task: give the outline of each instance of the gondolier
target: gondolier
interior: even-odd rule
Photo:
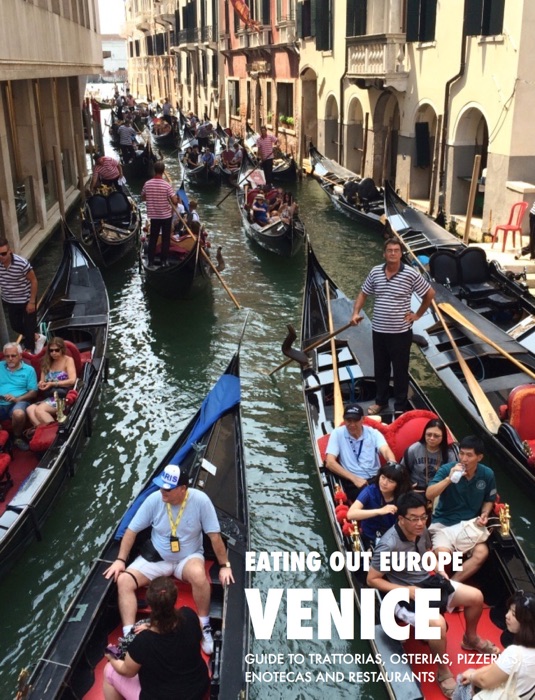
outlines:
[[[178,204],[178,198],[172,187],[163,177],[165,170],[165,165],[163,161],[157,161],[154,165],[155,177],[146,182],[141,193],[141,199],[147,202],[147,215],[150,220],[150,233],[147,256],[149,267],[153,267],[158,239],[160,232],[162,236],[160,258],[160,264],[165,267],[168,263],[173,211],[171,205]]]
[[[273,148],[278,145],[278,139],[272,135],[268,135],[266,126],[261,126],[261,136],[256,140],[256,144],[258,151],[258,155],[260,159],[262,169],[265,175],[266,183],[270,184],[272,181],[273,163],[274,157]]]
[[[123,191],[119,181],[124,177],[121,164],[113,158],[97,152],[94,156],[95,166],[90,186],[91,192],[94,192],[98,182],[102,184],[115,187],[119,191]]]

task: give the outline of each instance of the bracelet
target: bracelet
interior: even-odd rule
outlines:
[[[120,561],[126,565],[126,560],[122,558],[118,557],[116,557],[116,561]]]

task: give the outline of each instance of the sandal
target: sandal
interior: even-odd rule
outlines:
[[[382,405],[376,404],[372,404],[374,405],[369,406],[367,412],[368,415],[372,416],[377,415],[383,411],[383,410],[387,407]]]
[[[475,651],[486,654],[494,654],[496,655],[500,653],[499,648],[494,645],[490,640],[485,640],[477,636],[477,641],[472,644],[468,642],[465,636],[464,636],[461,643],[461,648],[465,650]]]
[[[441,678],[437,676],[437,682],[439,686],[441,691],[446,697],[451,698],[454,692],[457,685],[457,681],[451,672],[450,674]]]

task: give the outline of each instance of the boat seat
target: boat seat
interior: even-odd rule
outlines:
[[[382,433],[395,456],[396,461],[400,462],[404,455],[407,448],[412,444],[420,440],[425,427],[429,420],[437,418],[437,415],[432,412],[425,409],[415,409],[410,411],[405,412],[390,424],[378,423],[366,417],[364,419],[364,424],[370,427],[377,429]],[[449,435],[449,442],[453,442],[453,437]]]
[[[109,218],[116,219],[130,218],[131,210],[131,206],[127,197],[124,193],[116,191],[110,194],[107,199],[108,214]]]
[[[95,220],[106,219],[108,216],[108,208],[107,199],[105,196],[98,194],[94,194],[88,201],[88,206],[90,210],[92,219]]]
[[[456,296],[460,291],[460,278],[456,255],[452,251],[446,250],[441,250],[432,254],[429,259],[429,269],[432,278],[438,283],[448,287]]]
[[[490,281],[489,267],[485,251],[483,249],[475,247],[470,247],[461,250],[457,255],[458,266],[460,283],[468,299],[473,299],[486,298],[496,292],[496,288]]]
[[[11,455],[6,452],[0,452],[0,502],[4,502],[7,493],[13,485],[13,481],[9,469],[12,458]],[[0,445],[2,450],[6,444],[10,434],[4,430],[0,430]]]
[[[535,413],[535,384],[525,384],[515,387],[509,394],[506,412],[510,425],[516,430],[522,442],[527,442],[534,454],[535,452],[535,421],[533,417]]]

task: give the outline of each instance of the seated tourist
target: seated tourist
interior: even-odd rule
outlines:
[[[464,527],[463,522],[476,518],[476,526],[486,528],[496,497],[496,485],[493,471],[481,463],[483,456],[483,444],[480,438],[473,436],[467,436],[459,443],[459,462],[446,464],[440,467],[426,490],[426,498],[431,501],[439,497],[438,503],[432,517],[432,523],[429,529],[432,538],[434,551],[462,551],[467,555],[462,570],[453,574],[452,580],[465,581],[478,571],[488,556],[489,550],[485,542],[474,543],[473,547],[466,549],[463,532]]]
[[[443,421],[437,418],[429,421],[426,425],[419,441],[414,443],[407,448],[401,462],[408,469],[413,487],[416,491],[425,492],[430,482],[434,477],[439,467],[443,464],[455,461],[455,450],[448,445],[448,436],[447,429]]]
[[[49,342],[45,355],[42,360],[40,380],[38,386],[39,390],[47,395],[45,399],[28,407],[27,412],[29,418],[34,427],[40,425],[54,422],[57,414],[56,393],[63,397],[69,389],[73,388],[76,382],[76,368],[73,358],[66,354],[66,348],[64,340],[59,337],[55,337]]]
[[[326,451],[325,467],[339,477],[344,490],[351,501],[355,500],[360,492],[378,472],[380,465],[379,454],[387,461],[395,462],[395,456],[381,433],[376,429],[363,425],[363,411],[361,406],[357,404],[350,404],[345,408],[344,417],[345,425],[335,428],[331,433]]]
[[[279,210],[279,217],[285,224],[289,224],[292,220],[298,208],[297,203],[293,201],[293,197],[291,193],[285,191],[282,204]]]
[[[188,155],[186,163],[187,167],[192,168],[196,168],[199,163],[199,148],[197,144],[193,145],[189,154]]]
[[[20,345],[16,343],[6,343],[3,348],[4,359],[0,363],[0,421],[11,419],[15,447],[24,451],[28,450],[28,444],[22,436],[26,423],[26,412],[31,402],[37,398],[38,383],[36,373],[32,366],[22,361],[22,350]]]
[[[264,194],[261,192],[256,195],[256,196],[253,202],[252,209],[253,214],[254,222],[262,226],[266,226],[267,224],[272,223],[272,219],[268,214],[268,205]]]
[[[362,490],[355,501],[351,506],[346,516],[348,520],[355,520],[361,522],[360,528],[361,536],[365,549],[372,548],[386,531],[395,524],[397,509],[396,502],[400,495],[410,490],[409,476],[405,467],[398,463],[389,461],[380,467],[378,474],[372,479],[371,483]]]

